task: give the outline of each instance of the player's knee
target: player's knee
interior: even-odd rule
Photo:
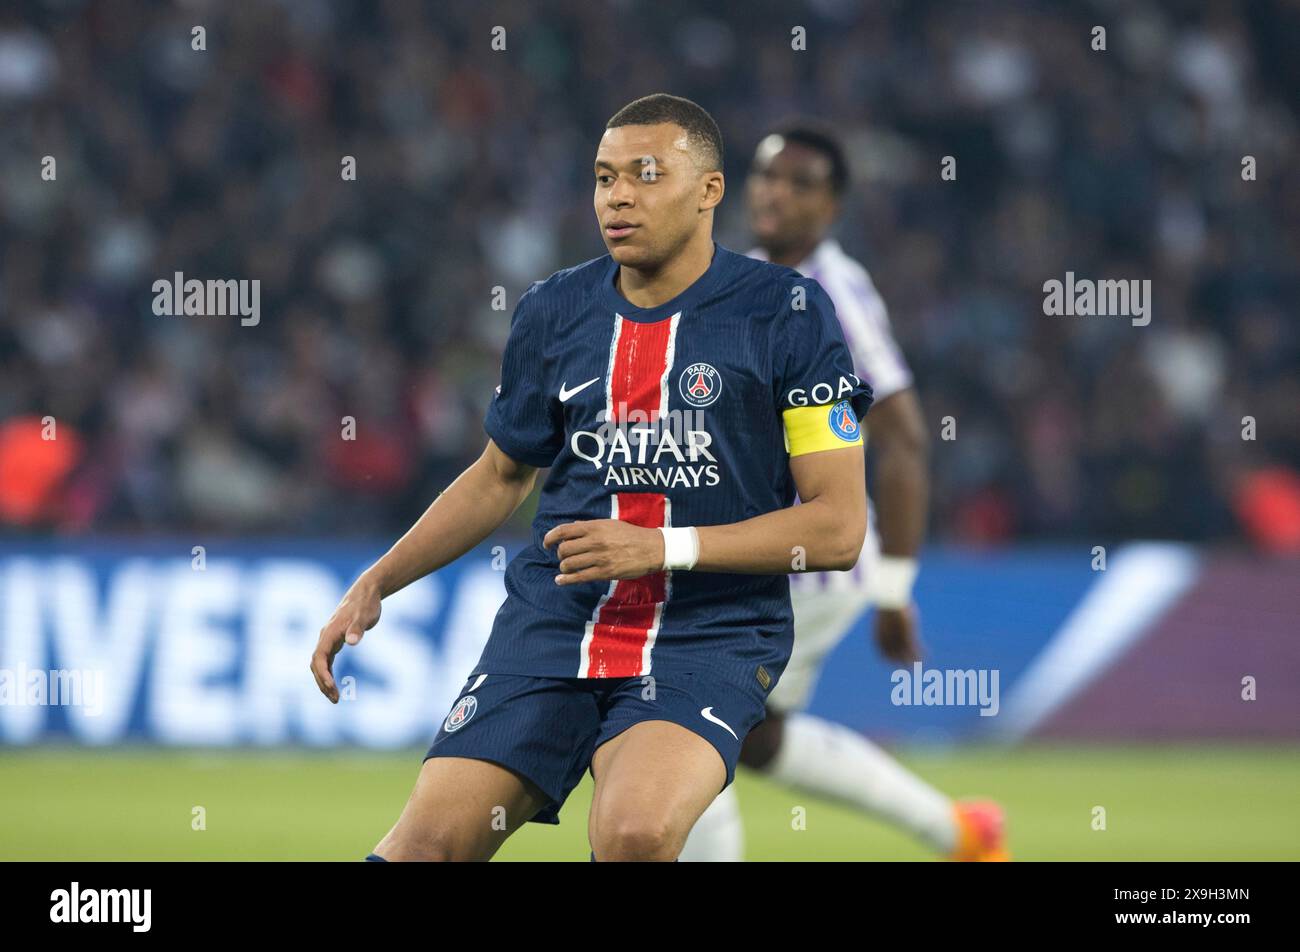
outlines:
[[[774,759],[780,748],[783,736],[783,715],[769,708],[763,721],[750,730],[743,743],[739,759],[742,764],[751,769],[760,770],[765,769]]]
[[[680,839],[664,818],[621,813],[605,818],[594,838],[593,848],[599,861],[670,861],[676,859],[681,846]]]

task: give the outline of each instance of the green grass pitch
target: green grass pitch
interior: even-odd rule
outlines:
[[[0,860],[360,860],[388,830],[408,798],[423,751],[392,754],[285,751],[171,751],[148,749],[11,748],[0,756]],[[1300,860],[1300,747],[1080,747],[905,752],[903,760],[946,793],[994,797],[1005,804],[1014,858],[1026,860]],[[925,860],[932,855],[895,828],[742,771],[739,782],[750,860]],[[589,778],[568,801],[559,828],[530,823],[505,846],[499,860],[587,860],[586,815],[591,790]],[[191,829],[195,806],[205,809],[206,830]],[[1096,807],[1105,808],[1105,830],[1093,829]]]

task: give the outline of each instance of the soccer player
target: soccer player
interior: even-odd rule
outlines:
[[[751,227],[759,243],[750,255],[790,266],[819,283],[831,297],[858,373],[873,389],[875,399],[866,440],[875,461],[877,506],[871,506],[868,533],[857,565],[851,573],[811,573],[790,577],[796,632],[793,655],[778,686],[769,694],[767,716],[746,738],[740,762],[782,783],[845,802],[906,829],[940,854],[962,860],[1005,859],[1001,808],[989,802],[952,802],[854,730],[803,713],[826,658],[872,603],[877,647],[888,660],[909,664],[920,656],[911,592],[928,509],[927,433],[909,369],[893,338],[885,306],[864,266],[848,256],[830,233],[849,179],[845,152],[833,133],[817,124],[800,122],[770,133],[758,145],[746,187]],[[743,852],[743,834],[735,791],[729,787],[706,812],[689,838],[682,859],[736,861]]]
[[[589,768],[596,783],[587,830],[595,860],[674,860],[700,814],[732,780],[742,741],[760,719],[790,655],[793,633],[788,572],[849,570],[862,549],[866,525],[865,473],[859,421],[871,403],[871,391],[856,375],[830,300],[820,286],[788,268],[730,252],[712,241],[714,211],[724,196],[721,135],[709,113],[688,100],[658,93],[632,102],[610,118],[594,159],[594,207],[608,254],[535,283],[516,304],[497,390],[486,416],[487,448],[383,557],[359,577],[323,629],[310,665],[322,693],[337,704],[332,658],[378,622],[381,599],[479,545],[530,494],[538,468],[548,467],[529,544],[506,568],[506,594],[482,655],[436,735],[403,814],[367,859],[487,860],[526,821],[556,823],[559,808]]]

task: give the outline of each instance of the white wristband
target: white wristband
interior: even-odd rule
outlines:
[[[896,610],[905,608],[911,603],[912,589],[919,567],[917,559],[892,556],[881,556],[875,568],[874,589],[874,603],[879,608]]]
[[[663,570],[691,570],[698,560],[699,554],[698,534],[695,527],[666,528],[661,526],[660,530],[664,539],[664,559]]]

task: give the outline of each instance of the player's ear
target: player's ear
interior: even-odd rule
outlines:
[[[712,170],[704,173],[701,177],[701,192],[700,211],[712,209],[717,206],[721,201],[725,192],[725,180],[723,174],[720,170]]]

